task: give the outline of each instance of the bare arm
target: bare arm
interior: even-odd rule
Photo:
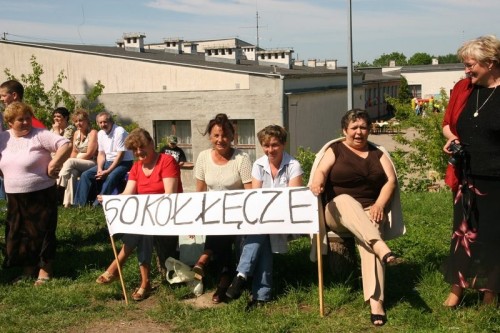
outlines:
[[[378,197],[376,201],[370,208],[369,214],[372,221],[379,223],[383,220],[384,216],[384,209],[391,199],[397,184],[396,177],[392,164],[388,157],[384,153],[380,159],[382,167],[387,177],[387,181],[382,188]]]
[[[73,143],[72,147],[72,149],[71,153],[70,158],[74,158],[77,157],[78,153],[76,149],[76,147]],[[75,131],[75,132],[73,136],[73,141],[71,142],[74,142],[76,139],[78,131]]]
[[[207,191],[207,185],[204,181],[197,179],[196,182],[196,191],[199,192],[203,192]]]
[[[92,160],[94,156],[97,149],[97,131],[93,130],[91,130],[88,135],[88,145],[86,153],[83,153],[80,157],[80,158],[88,160]]]
[[[303,185],[302,176],[302,175],[295,177],[289,180],[288,185],[290,187],[298,187]]]
[[[247,182],[249,183],[244,183],[243,185],[244,189],[252,189],[252,182]]]
[[[66,161],[69,156],[71,152],[71,148],[69,144],[70,143],[65,143],[58,148],[54,156],[50,162],[49,163],[47,169],[47,174],[52,178],[58,178],[58,175],[61,168],[64,162]]]
[[[165,193],[177,193],[178,181],[178,179],[176,178],[163,178],[163,181]]]
[[[335,156],[332,148],[328,148],[325,153],[320,162],[315,172],[314,173],[310,187],[310,189],[313,193],[313,194],[317,196],[323,192],[325,183],[329,173],[332,167],[335,162]]]
[[[449,125],[445,125],[443,128],[443,134],[447,140],[447,141],[444,147],[443,146],[443,151],[448,154],[452,154],[451,153],[448,148],[453,140],[459,141],[457,136],[456,136],[452,133],[450,128]]]
[[[113,161],[111,165],[105,170],[101,170],[101,172],[98,171],[97,176],[96,174],[96,179],[101,179],[107,177],[107,175],[111,173],[121,162],[125,154],[125,151],[118,151],[116,157]],[[104,161],[105,159],[105,154],[106,153],[102,152],[104,155]],[[104,167],[104,162],[103,165]]]

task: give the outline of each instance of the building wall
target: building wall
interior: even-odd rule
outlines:
[[[426,98],[432,95],[439,94],[441,89],[444,88],[449,97],[449,95],[451,90],[456,82],[465,77],[463,69],[459,69],[455,70],[443,71],[435,72],[437,71],[419,72],[404,72],[400,73],[407,79],[409,85],[422,85],[422,98]]]
[[[288,128],[291,135],[289,141],[289,147],[292,154],[296,153],[299,147],[310,148],[313,152],[317,152],[326,142],[342,135],[341,126],[341,119],[347,110],[347,91],[344,89],[330,89],[328,90],[304,93],[287,94],[286,106],[288,110]],[[364,91],[362,87],[355,87],[353,93],[353,108],[363,108],[364,100]]]
[[[104,94],[149,92],[218,91],[241,89],[249,89],[249,78],[247,74],[233,73],[207,69],[202,71],[196,68],[175,65],[151,63],[128,59],[70,52],[0,43],[0,56],[3,68],[9,68],[15,76],[31,72],[30,57],[35,54],[38,63],[42,65],[45,72],[43,76],[44,84],[49,87],[55,80],[61,69],[68,78],[60,85],[73,94],[83,94],[89,86],[100,80],[105,87]]]

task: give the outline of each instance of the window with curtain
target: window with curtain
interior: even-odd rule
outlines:
[[[177,136],[178,140],[178,146],[185,152],[186,158],[188,162],[193,162],[192,144],[191,125],[191,121],[187,120],[154,120],[154,138],[156,147],[166,144],[166,137],[173,135]]]
[[[255,144],[256,140],[255,133],[255,121],[248,119],[240,119],[236,120],[231,120],[235,128],[235,132],[234,145],[241,150],[248,154],[253,163],[256,159],[256,151]]]

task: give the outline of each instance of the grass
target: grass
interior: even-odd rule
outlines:
[[[187,286],[172,286],[160,282],[157,272],[152,272],[158,286],[152,298],[144,303],[124,305],[119,282],[108,286],[97,285],[94,280],[112,260],[113,256],[102,211],[85,208],[81,209],[61,209],[58,230],[59,247],[55,270],[55,279],[42,287],[34,288],[31,281],[12,286],[8,282],[21,272],[16,269],[3,270],[0,276],[0,332],[98,332],[114,326],[101,326],[102,322],[118,324],[127,318],[153,323],[158,331],[183,332],[350,332],[377,331],[369,322],[369,308],[363,303],[361,291],[350,284],[337,281],[325,267],[325,285],[324,294],[326,315],[323,319],[319,315],[317,275],[316,265],[308,260],[309,242],[304,238],[294,241],[288,254],[275,256],[275,300],[264,307],[248,312],[244,311],[247,293],[240,299],[227,305],[208,308],[196,308],[183,301],[191,293]],[[386,306],[390,322],[381,330],[394,332],[500,332],[500,308],[482,306],[478,294],[472,291],[466,293],[462,306],[455,311],[445,309],[440,305],[447,295],[449,287],[443,280],[439,269],[448,251],[451,228],[451,195],[447,192],[432,193],[404,193],[402,197],[407,234],[390,242],[391,248],[403,256],[405,263],[387,269],[386,292]],[[124,268],[125,281],[129,292],[138,284],[137,260],[132,257]],[[209,280],[206,287],[213,288],[213,281]],[[0,222],[5,219],[4,212],[0,216]]]

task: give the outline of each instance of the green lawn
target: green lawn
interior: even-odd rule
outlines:
[[[113,257],[102,211],[89,209],[61,209],[58,230],[59,248],[55,271],[55,279],[41,287],[35,288],[30,281],[13,286],[8,282],[19,274],[19,270],[3,270],[0,276],[0,332],[98,332],[90,329],[104,322],[119,324],[128,318],[154,324],[161,331],[184,332],[358,332],[382,330],[389,332],[500,332],[500,308],[481,306],[478,294],[468,291],[461,307],[456,310],[445,309],[441,305],[448,292],[448,286],[443,282],[439,267],[447,253],[451,231],[451,195],[445,191],[439,193],[403,194],[402,199],[407,232],[405,236],[390,242],[390,246],[406,260],[403,264],[387,268],[386,303],[389,321],[382,329],[373,328],[369,320],[369,307],[363,303],[362,292],[350,283],[338,282],[325,267],[325,287],[324,292],[326,316],[322,319],[319,315],[317,277],[317,266],[309,261],[309,240],[305,238],[294,241],[288,254],[275,257],[275,300],[265,307],[249,312],[243,311],[246,304],[245,297],[226,305],[209,308],[195,308],[182,300],[189,296],[189,288],[161,283],[157,273],[153,273],[158,287],[147,303],[124,305],[119,282],[109,286],[100,286],[94,282]],[[138,284],[137,260],[131,257],[124,269],[125,279],[129,293]],[[103,331],[111,331],[111,326],[101,326]],[[0,212],[0,221],[4,220],[5,212]],[[208,288],[213,287],[213,281],[208,280]]]

